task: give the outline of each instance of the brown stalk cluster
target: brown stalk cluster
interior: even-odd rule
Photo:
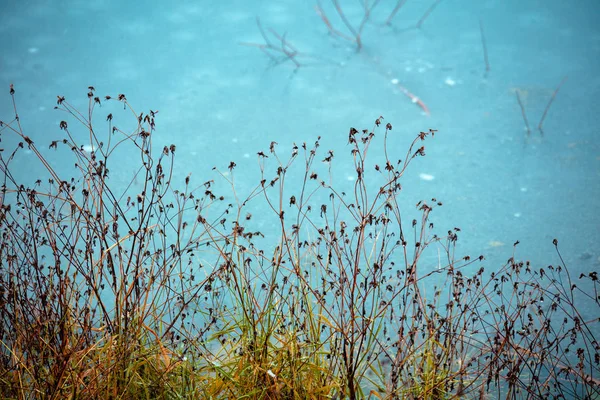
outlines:
[[[346,192],[334,184],[334,151],[321,152],[320,142],[295,144],[285,157],[275,142],[257,155],[261,178],[247,195],[239,194],[234,180],[236,162],[227,162],[228,173],[216,173],[232,190],[225,195],[214,193],[214,179],[195,185],[188,174],[179,191],[173,187],[175,145],[153,148],[156,112],[135,113],[124,95],[100,99],[90,86],[88,112],[79,112],[62,96],[55,107],[67,116],[59,125],[61,137],[46,143],[30,138],[21,124],[12,87],[14,119],[0,123],[2,146],[0,157],[2,174],[0,221],[0,393],[3,398],[250,398],[335,398],[440,399],[463,398],[593,398],[598,395],[600,359],[596,331],[600,302],[597,271],[571,277],[554,240],[559,265],[541,267],[517,259],[514,251],[504,266],[488,268],[484,256],[457,256],[458,227],[437,235],[430,214],[443,204],[435,198],[408,207],[403,200],[403,177],[412,161],[425,155],[424,142],[434,136],[435,130],[420,132],[400,159],[387,148],[393,125],[378,117],[372,129],[350,129],[347,139],[354,180]],[[112,182],[120,153],[138,157],[137,168],[124,186]],[[38,162],[43,175],[33,183],[18,175],[18,160],[25,149]],[[71,156],[73,176],[65,179],[43,147]],[[127,130],[116,123],[129,112],[132,123]],[[114,111],[96,119],[100,104]],[[376,140],[384,142],[382,155],[371,148]],[[259,231],[257,221],[273,229]],[[99,124],[108,127],[106,134],[96,129]],[[91,144],[91,149],[83,147],[80,138]]]

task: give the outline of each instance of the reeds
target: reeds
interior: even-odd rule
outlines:
[[[346,189],[335,183],[333,151],[321,151],[320,142],[295,144],[286,154],[273,142],[269,149],[256,153],[262,177],[248,194],[237,193],[234,161],[217,177],[231,186],[226,196],[214,193],[214,180],[194,185],[189,175],[176,190],[173,181],[174,144],[155,151],[153,140],[157,112],[135,113],[124,95],[101,99],[89,88],[89,110],[82,114],[61,96],[56,107],[68,116],[59,126],[64,137],[38,144],[28,136],[18,116],[0,126],[3,144],[17,138],[16,148],[0,151],[0,165],[5,178],[2,186],[0,266],[0,393],[3,398],[315,398],[374,398],[403,399],[592,397],[598,395],[599,351],[595,333],[599,305],[597,271],[571,278],[554,241],[560,265],[541,268],[511,256],[504,266],[487,274],[484,257],[457,256],[458,227],[438,236],[430,214],[443,204],[436,198],[419,202],[414,210],[404,203],[402,180],[410,164],[426,154],[422,143],[435,135],[435,130],[420,132],[399,161],[386,144],[393,128],[378,117],[372,129],[350,130],[348,138],[353,181]],[[44,168],[45,176],[32,184],[18,175],[18,154],[25,151]],[[40,148],[47,145],[72,154],[74,177],[65,178]],[[117,156],[123,151],[139,163],[128,184],[113,185]],[[130,129],[120,128],[125,113],[131,113]],[[262,233],[255,228],[256,220],[274,229]],[[375,140],[384,142],[381,155],[372,148]],[[81,146],[82,131],[92,148]],[[109,130],[103,135],[95,127],[104,124]],[[106,115],[96,118],[101,102]],[[303,177],[291,183],[291,176]]]

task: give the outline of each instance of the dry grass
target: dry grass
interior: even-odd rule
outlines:
[[[414,211],[401,201],[401,181],[410,164],[426,153],[421,143],[435,134],[434,130],[419,133],[400,162],[386,146],[393,127],[378,117],[372,130],[350,130],[348,137],[355,178],[352,190],[345,194],[333,184],[333,152],[320,152],[319,143],[295,145],[285,158],[275,144],[257,155],[262,178],[247,196],[237,192],[234,162],[217,178],[231,186],[228,195],[215,194],[213,180],[194,186],[188,175],[179,191],[172,186],[175,145],[166,146],[157,154],[152,142],[156,113],[135,113],[124,95],[100,100],[90,87],[88,110],[83,114],[60,96],[56,107],[67,116],[60,126],[63,137],[47,143],[34,143],[21,125],[12,88],[15,119],[0,124],[3,145],[16,144],[0,151],[0,168],[3,173],[0,219],[0,393],[3,398],[26,399],[33,398],[172,399],[179,398],[278,399],[375,398],[400,399],[503,398],[592,398],[598,395],[599,351],[596,336],[598,318],[585,320],[584,315],[599,315],[597,272],[582,274],[577,281],[571,278],[556,246],[559,265],[540,268],[512,257],[491,275],[484,271],[484,257],[456,256],[457,227],[438,237],[429,215],[442,203],[435,199],[417,203],[418,218],[408,218]],[[131,113],[132,129],[119,129],[111,113],[96,119],[99,104],[123,106]],[[19,175],[18,155],[28,149],[44,172],[37,182]],[[69,155],[74,175],[65,179],[40,146],[48,146]],[[139,161],[126,186],[111,181],[122,154]],[[264,233],[254,230],[253,210],[266,208],[259,219],[279,227]],[[370,154],[373,141],[383,140],[383,154]],[[304,178],[291,184],[287,178],[294,171]],[[78,137],[85,137],[94,149],[84,148]],[[100,135],[97,125],[108,125],[108,132]],[[427,259],[437,253],[437,266]]]

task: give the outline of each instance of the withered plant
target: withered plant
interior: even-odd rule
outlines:
[[[599,394],[599,347],[596,337],[600,304],[597,271],[571,277],[554,240],[559,265],[540,267],[517,259],[514,251],[504,266],[487,268],[484,256],[457,256],[458,227],[437,235],[430,214],[443,203],[434,198],[409,206],[404,199],[403,177],[410,164],[426,154],[423,142],[436,134],[435,129],[419,133],[402,156],[391,152],[392,125],[378,118],[373,128],[360,131],[352,128],[347,136],[352,175],[342,183],[336,173],[333,151],[320,151],[320,142],[294,144],[286,157],[275,142],[257,155],[261,178],[248,194],[239,193],[235,162],[231,161],[213,179],[194,185],[189,175],[181,182],[183,190],[173,189],[175,145],[153,148],[157,112],[135,113],[124,95],[99,99],[90,86],[88,112],[82,114],[61,96],[56,107],[67,116],[59,125],[63,137],[42,144],[21,125],[12,88],[14,119],[0,124],[2,145],[14,143],[14,149],[1,149],[0,167],[3,173],[0,221],[0,392],[4,398],[254,398],[258,399],[329,398],[445,399],[458,398],[593,398]],[[23,161],[39,163],[43,170],[40,179],[22,174]],[[232,188],[225,196],[213,193],[216,179]],[[59,169],[52,159],[54,151],[63,162]],[[135,170],[127,175],[127,162],[135,163]],[[130,126],[119,121],[130,113]],[[94,127],[108,125],[104,135]]]
[[[183,221],[185,211],[203,212],[221,199],[212,194],[209,181],[197,197],[193,195],[187,178],[183,191],[172,190],[171,183],[175,145],[166,146],[157,155],[151,146],[156,112],[133,114],[131,130],[126,131],[113,124],[113,113],[104,114],[108,133],[100,135],[95,129],[94,113],[101,103],[121,102],[126,111],[132,111],[124,95],[100,100],[89,87],[89,111],[85,114],[77,110],[63,97],[59,96],[56,109],[68,115],[60,124],[64,137],[43,143],[34,142],[23,127],[15,105],[14,90],[11,85],[15,117],[12,121],[0,123],[4,143],[9,135],[16,135],[18,142],[14,150],[4,149],[0,156],[0,168],[3,174],[0,226],[2,237],[0,252],[0,339],[2,359],[0,378],[0,390],[6,398],[42,397],[47,398],[76,397],[90,395],[95,398],[156,397],[170,392],[185,393],[189,382],[180,377],[188,366],[182,364],[181,352],[173,345],[183,340],[178,333],[181,325],[194,323],[194,312],[188,311],[203,283],[211,279],[210,273],[201,279],[193,262],[196,252],[210,239],[199,220]],[[136,160],[136,169],[126,184],[115,184],[115,172],[122,170],[118,156]],[[18,155],[28,157],[28,167],[40,162],[44,169],[44,177],[33,181],[30,176],[19,174],[24,164],[15,165]],[[47,149],[56,151],[71,162],[73,177],[67,179],[54,167]]]

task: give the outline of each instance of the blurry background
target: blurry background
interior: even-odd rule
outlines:
[[[536,267],[559,263],[551,239],[557,238],[568,266],[578,274],[600,267],[600,140],[599,136],[600,54],[599,4],[594,0],[563,1],[519,0],[494,1],[452,0],[408,0],[387,26],[385,23],[398,1],[380,0],[362,32],[362,48],[331,33],[316,11],[317,2],[301,0],[146,1],[126,2],[115,0],[3,0],[0,9],[0,119],[9,120],[14,117],[8,87],[14,83],[23,130],[52,159],[49,141],[63,137],[57,124],[66,116],[53,109],[59,94],[83,111],[87,110],[87,86],[94,85],[98,96],[124,94],[138,113],[159,110],[154,145],[177,144],[177,170],[181,184],[189,172],[198,184],[214,177],[213,165],[225,170],[231,160],[237,162],[236,178],[242,195],[257,183],[258,170],[256,153],[276,140],[286,155],[292,143],[312,142],[322,135],[322,150],[333,149],[338,157],[334,177],[342,187],[352,188],[353,170],[346,143],[350,126],[370,129],[381,114],[393,125],[390,159],[404,158],[408,145],[420,130],[438,129],[435,139],[425,142],[427,157],[415,160],[404,177],[401,200],[410,216],[418,200],[435,197],[445,204],[431,215],[439,235],[456,226],[461,228],[458,245],[463,254],[486,255],[485,269],[494,271],[512,255],[512,242],[521,241],[516,258],[531,259]],[[241,43],[266,44],[257,25],[257,16],[271,43],[282,45],[269,29],[279,34],[298,51],[299,69],[284,53],[270,52]],[[352,26],[358,27],[365,12],[361,0],[338,0]],[[111,177],[117,185],[132,177],[135,161],[121,155],[119,172]],[[338,31],[350,34],[330,1],[321,0],[322,10]],[[25,152],[19,152],[17,161],[26,182],[37,180]],[[555,89],[567,77],[545,118],[543,137],[536,128]],[[398,88],[398,83],[420,98],[430,110],[429,116]],[[516,95],[518,90],[532,131],[528,136]],[[490,70],[486,75],[481,28],[485,34]],[[82,144],[86,144],[86,130],[71,123]],[[106,112],[98,108],[98,126],[102,130]],[[414,26],[430,10],[419,29]]]

